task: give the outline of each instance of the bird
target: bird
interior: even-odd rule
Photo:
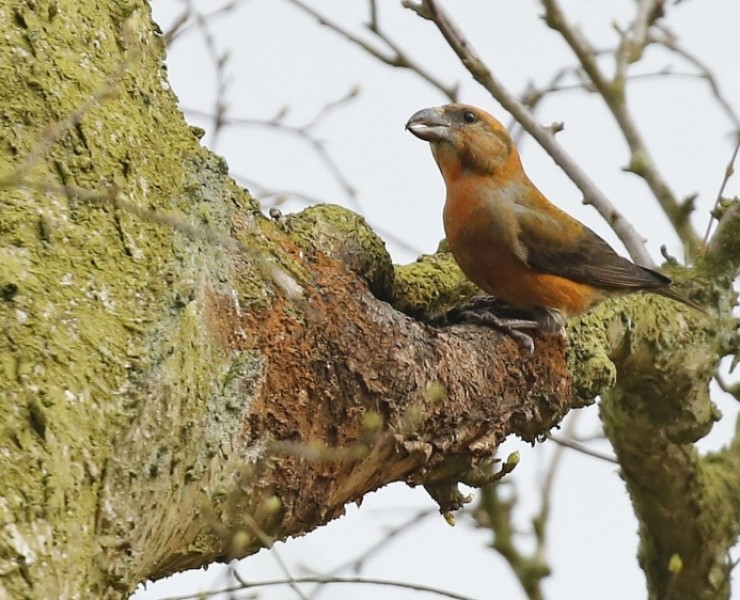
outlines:
[[[479,108],[467,104],[455,103],[421,110],[410,116],[405,129],[429,144],[446,186],[446,197],[443,213],[444,228],[450,251],[464,274],[481,289],[514,308],[524,310],[532,319],[500,319],[491,314],[488,323],[504,328],[533,350],[532,338],[511,328],[531,328],[547,335],[563,334],[568,319],[582,315],[606,299],[640,291],[656,293],[703,311],[699,306],[676,291],[668,277],[619,255],[609,244],[589,228],[549,201],[525,173],[515,143],[506,129],[496,118]]]

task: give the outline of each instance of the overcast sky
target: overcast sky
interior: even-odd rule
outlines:
[[[307,142],[290,132],[255,126],[231,126],[220,131],[215,141],[213,120],[199,115],[215,111],[219,78],[202,29],[194,25],[172,44],[168,61],[170,81],[190,122],[208,131],[203,142],[227,159],[232,174],[256,193],[294,191],[302,195],[280,205],[285,212],[301,210],[308,200],[341,203],[365,215],[387,241],[395,262],[410,262],[421,252],[433,252],[443,235],[441,217],[445,189],[427,145],[404,131],[405,120],[418,109],[447,102],[441,93],[413,73],[385,66],[283,0],[245,0],[229,13],[209,20],[208,28],[219,53],[230,53],[223,70],[228,117],[267,120],[287,108],[286,124],[299,127],[311,121],[329,103],[359,89],[355,98],[330,111],[311,131],[343,174],[338,179]],[[474,529],[464,514],[453,529],[434,513],[434,504],[422,490],[396,484],[368,496],[360,509],[348,506],[348,515],[306,536],[274,547],[293,575],[327,572],[382,537],[389,527],[405,522],[424,510],[432,513],[365,564],[362,575],[431,585],[477,598],[524,599],[508,567],[490,548],[490,532]],[[645,597],[645,582],[636,560],[636,522],[615,465],[567,451],[560,465],[550,518],[548,558],[555,571],[545,585],[547,599],[616,600]],[[697,70],[664,50],[650,49],[633,74],[655,74],[632,81],[628,100],[657,163],[679,198],[698,193],[694,222],[702,234],[732,148],[732,124],[713,100],[706,81],[689,75]],[[653,259],[659,261],[661,243],[680,258],[680,245],[642,180],[621,170],[629,158],[625,144],[597,96],[567,90],[551,96],[538,107],[537,116],[541,123],[564,122],[558,140],[647,239]],[[542,86],[573,60],[559,36],[543,24],[539,2],[532,0],[441,0],[489,66],[512,91],[521,92],[531,83]],[[710,67],[729,103],[740,113],[740,4],[737,0],[667,2],[667,23],[685,48]],[[468,76],[431,23],[423,21],[394,0],[379,2],[382,27],[415,60],[448,85],[459,84],[461,100],[484,107],[507,124],[511,118]],[[533,140],[523,137],[519,147],[529,176],[554,203],[583,221],[624,252],[617,239],[592,208],[582,205],[580,193]],[[557,448],[551,441],[531,448],[512,439],[501,451],[522,450],[522,463],[511,478],[519,500],[517,522],[523,532],[530,532],[530,517],[538,507],[543,477]],[[635,1],[568,0],[568,14],[599,49],[609,49],[617,41],[615,25],[628,26]],[[136,600],[147,600],[227,585],[220,566],[161,581],[136,594]],[[310,5],[372,43],[361,24],[368,18],[366,1],[314,0]],[[336,586],[322,591],[322,599],[434,597],[390,588]],[[239,571],[252,580],[284,576],[273,552],[264,551],[240,564]],[[725,417],[701,447],[718,447],[732,435],[737,404],[717,397]],[[155,18],[165,32],[184,10],[183,1],[159,0],[154,5]],[[598,431],[598,408],[594,406],[577,412],[577,432],[584,435]],[[297,597],[287,587],[266,589],[260,597],[270,599]],[[223,3],[201,0],[192,5],[208,14]],[[740,177],[731,180],[725,195],[740,195]],[[591,446],[609,454],[609,443],[597,440]],[[654,75],[668,67],[680,76]],[[348,195],[342,177],[357,192]],[[611,73],[611,58],[601,63]]]

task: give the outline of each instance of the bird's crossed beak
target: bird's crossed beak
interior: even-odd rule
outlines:
[[[450,140],[450,123],[448,118],[442,107],[435,107],[420,110],[411,116],[406,125],[406,129],[420,139],[431,142]]]

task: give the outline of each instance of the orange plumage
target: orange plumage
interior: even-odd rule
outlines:
[[[406,126],[414,135],[429,142],[447,188],[444,216],[444,225],[451,252],[467,277],[485,291],[515,307],[532,311],[540,329],[547,333],[561,332],[567,318],[582,314],[606,298],[643,290],[660,294],[696,307],[693,303],[676,293],[667,277],[618,255],[605,241],[587,227],[552,204],[534,185],[525,174],[515,145],[505,128],[495,118],[478,108],[460,103],[422,110],[412,116]]]

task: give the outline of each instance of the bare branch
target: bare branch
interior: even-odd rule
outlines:
[[[303,125],[295,126],[287,124],[284,119],[288,112],[286,108],[282,109],[276,116],[269,120],[251,118],[219,116],[193,109],[184,108],[183,111],[187,114],[204,118],[218,119],[220,126],[234,126],[267,128],[294,136],[311,147],[330,174],[344,192],[350,204],[356,208],[357,198],[357,191],[344,175],[342,171],[326,149],[325,142],[314,137],[311,130],[317,126],[331,111],[355,98],[358,93],[358,87],[353,87],[345,96],[324,106],[315,116]]]
[[[260,201],[263,210],[281,206],[289,198],[296,200],[307,206],[325,202],[325,200],[296,190],[283,190],[271,189],[256,181],[232,173],[231,175],[239,184],[248,189],[253,196]],[[410,244],[402,237],[393,233],[385,227],[365,217],[365,219],[375,232],[379,234],[385,242],[389,242],[414,255],[422,254],[422,249]],[[271,202],[266,201],[273,198]]]
[[[673,52],[697,68],[699,72],[697,76],[706,81],[710,88],[711,92],[736,131],[740,132],[740,118],[730,103],[721,91],[719,83],[708,66],[696,56],[680,46],[676,37],[667,27],[663,26],[655,27],[662,35],[650,34],[649,39],[650,43],[658,44]]]
[[[382,586],[424,592],[456,600],[476,600],[472,597],[430,586],[419,584],[375,578],[355,577],[331,577],[310,576],[295,578],[291,581],[296,584],[305,583],[332,584],[361,584]],[[282,579],[252,581],[242,578],[235,570],[234,574],[240,584],[208,592],[207,595],[213,595],[231,593],[248,589],[285,585],[289,584],[288,580]],[[203,597],[203,592],[175,596],[169,596],[160,600],[197,600]]]
[[[648,33],[650,28],[659,17],[663,16],[663,12],[662,5],[664,0],[639,0],[636,18],[631,28],[632,34],[631,38],[632,52],[631,56],[629,57],[632,62],[636,62],[641,57],[648,40]]]
[[[548,434],[547,437],[557,444],[571,449],[588,456],[613,464],[619,464],[617,460],[612,456],[599,452],[590,448],[586,445],[574,439],[561,437]]]
[[[368,560],[379,552],[385,550],[392,541],[402,535],[410,532],[412,528],[418,525],[429,516],[438,515],[437,510],[427,510],[426,509],[417,512],[409,519],[397,526],[389,529],[381,539],[364,550],[358,555],[342,563],[323,576],[335,576],[344,571],[349,569],[358,574]],[[308,597],[312,599],[316,598],[325,588],[322,584],[318,584]]]
[[[578,66],[570,66],[559,70],[555,73],[547,84],[539,88],[530,82],[525,90],[519,96],[521,102],[534,113],[536,108],[547,96],[564,92],[579,91],[594,94],[596,90],[592,82],[583,76],[583,72]],[[705,74],[685,71],[677,71],[671,65],[667,65],[662,68],[651,72],[641,73],[627,76],[627,80],[631,82],[643,82],[666,77],[679,78],[687,78],[705,80]],[[513,117],[507,125],[516,143],[520,142],[522,130],[517,121]],[[561,83],[564,78],[570,74],[579,79],[575,83]],[[607,53],[613,54],[612,50]]]
[[[627,70],[629,65],[641,60],[648,41],[649,29],[658,17],[662,16],[662,0],[638,0],[635,19],[627,31],[617,29],[622,40],[614,53],[616,59],[615,82],[623,85],[627,78]]]
[[[165,45],[170,46],[174,41],[190,31],[194,27],[198,25],[192,21],[193,13],[193,9],[192,0],[185,1],[185,8],[175,21],[168,31],[164,35]],[[201,14],[202,19],[207,23],[218,17],[227,15],[235,9],[239,3],[245,2],[247,0],[234,0],[222,6],[207,14]]]
[[[686,256],[690,258],[695,256],[699,247],[699,239],[690,222],[687,206],[680,203],[658,170],[626,105],[625,86],[624,77],[628,58],[634,57],[634,53],[626,54],[618,62],[618,69],[614,80],[610,81],[602,72],[595,59],[595,51],[575,27],[569,23],[556,0],[542,0],[545,10],[545,18],[548,25],[560,33],[578,59],[586,73],[612,113],[631,151],[630,164],[625,169],[638,175],[644,179],[683,243]],[[623,40],[622,47],[628,43]]]
[[[514,573],[527,596],[531,600],[542,600],[544,596],[541,587],[541,581],[551,573],[546,560],[547,534],[547,525],[550,514],[554,485],[565,450],[570,445],[564,444],[556,448],[551,460],[541,487],[541,501],[540,510],[532,519],[532,523],[535,540],[535,549],[527,555],[517,547],[514,540],[513,509],[516,504],[516,497],[508,500],[502,499],[500,494],[501,484],[494,484],[482,489],[480,504],[473,514],[480,524],[491,529],[494,536],[492,546],[506,561]],[[573,412],[566,425],[565,438],[572,438],[577,417]]]
[[[528,555],[522,552],[515,543],[514,535],[517,533],[514,528],[513,509],[517,501],[515,496],[507,500],[501,497],[501,482],[488,486],[481,490],[480,502],[474,513],[475,518],[481,526],[491,529],[493,536],[492,546],[504,559],[512,570],[529,600],[545,600],[540,586],[542,579],[550,574],[550,569],[544,559],[544,555],[539,552],[540,548],[539,533],[535,530],[535,536],[538,540],[536,550]],[[533,523],[537,531],[539,525]]]
[[[735,172],[735,168],[734,165],[740,150],[740,129],[736,135],[737,137],[735,145],[729,161],[724,170],[724,175],[719,188],[712,211],[710,213],[710,217],[702,244],[704,246],[708,243],[711,231],[712,224],[717,217],[716,217],[718,209],[722,201],[724,191],[729,180]]]
[[[229,59],[229,51],[219,52],[214,36],[211,32],[207,18],[201,12],[193,10],[191,3],[193,0],[188,0],[189,11],[194,15],[195,21],[202,34],[207,50],[215,67],[216,87],[216,95],[214,108],[214,112],[212,117],[214,126],[211,136],[211,146],[215,149],[217,145],[218,138],[222,128],[227,120],[226,114],[228,106],[225,100],[226,91],[228,84],[228,80],[225,74],[225,69]]]
[[[356,98],[360,92],[360,85],[356,84],[349,89],[345,95],[335,100],[326,103],[316,114],[313,119],[304,125],[304,129],[308,130],[316,126],[333,111],[344,106]]]
[[[408,69],[412,71],[443,94],[452,102],[457,101],[458,85],[450,86],[437,79],[434,75],[412,59],[380,28],[375,3],[370,2],[370,20],[366,28],[371,32],[382,42],[387,46],[390,52],[386,52],[374,46],[321,14],[300,0],[287,0],[292,4],[316,19],[320,25],[327,27],[380,61],[390,66]]]

